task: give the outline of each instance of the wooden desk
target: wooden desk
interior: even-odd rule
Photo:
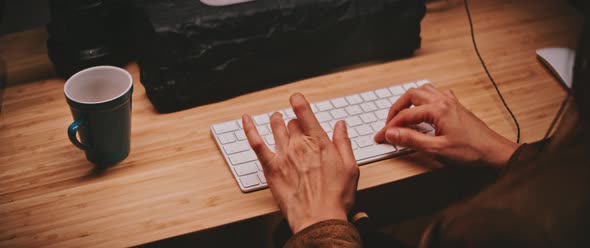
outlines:
[[[428,13],[423,23],[423,47],[413,58],[352,69],[242,96],[222,102],[170,114],[157,114],[148,101],[139,80],[137,65],[128,66],[135,80],[131,154],[126,160],[102,175],[92,176],[92,165],[87,162],[82,151],[71,145],[66,136],[66,128],[72,120],[63,95],[63,80],[51,79],[7,88],[0,120],[0,247],[107,247],[135,245],[202,230],[276,212],[277,208],[268,189],[247,194],[241,193],[210,135],[208,126],[222,121],[239,118],[242,113],[254,114],[288,107],[288,96],[295,92],[303,92],[312,102],[424,78],[429,79],[441,88],[454,90],[460,101],[499,133],[514,140],[516,131],[511,119],[486,76],[472,47],[467,19],[461,4],[447,10]],[[471,3],[477,38],[482,54],[506,99],[521,124],[523,143],[542,139],[565,94],[560,85],[536,59],[535,52],[537,48],[556,46],[574,47],[581,22],[572,9],[559,0],[479,0]],[[359,189],[366,189],[430,171],[439,165],[421,153],[362,166]]]

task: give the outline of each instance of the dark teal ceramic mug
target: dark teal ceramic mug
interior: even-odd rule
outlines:
[[[114,165],[127,157],[130,150],[130,139],[133,81],[131,75],[125,70],[117,67],[107,66],[97,66],[80,71],[67,80],[64,87],[64,93],[72,114],[74,121],[68,128],[68,135],[71,142],[77,147],[85,151],[86,156],[89,161],[101,167]]]

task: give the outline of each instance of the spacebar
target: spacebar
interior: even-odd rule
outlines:
[[[373,157],[392,153],[397,151],[397,150],[394,145],[386,144],[377,144],[369,147],[359,148],[353,151],[354,153],[355,159],[358,161],[366,159]]]

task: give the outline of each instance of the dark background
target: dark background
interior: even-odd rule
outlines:
[[[48,0],[0,0],[5,2],[5,8],[2,20],[0,23],[0,35],[10,33],[26,30],[37,27],[43,27],[48,23],[49,19]]]

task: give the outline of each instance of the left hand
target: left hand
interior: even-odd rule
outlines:
[[[353,205],[358,182],[359,170],[353,154],[345,123],[341,120],[336,124],[332,142],[320,125],[303,95],[295,94],[290,97],[290,102],[297,117],[289,122],[287,128],[280,113],[274,113],[270,119],[276,146],[276,153],[271,152],[259,134],[250,116],[244,115],[242,119],[245,132],[251,146],[260,161],[270,189],[282,212],[286,217],[293,232],[296,233],[308,226],[321,221],[331,219],[347,220],[347,214]]]

